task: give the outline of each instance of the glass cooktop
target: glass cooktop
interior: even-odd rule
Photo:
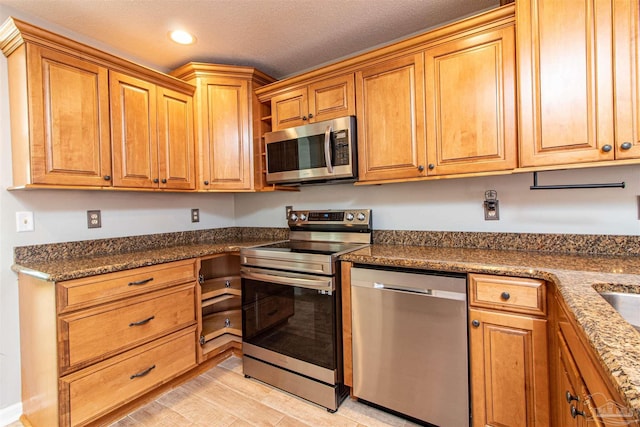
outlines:
[[[334,255],[358,249],[367,246],[366,244],[358,243],[329,242],[309,241],[296,241],[294,240],[265,245],[253,248],[257,250],[264,251],[284,253],[301,253],[327,255]]]

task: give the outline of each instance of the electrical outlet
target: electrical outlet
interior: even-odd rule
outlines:
[[[16,226],[17,232],[27,232],[34,231],[34,223],[33,212],[26,211],[22,212],[16,212]]]
[[[285,219],[289,220],[290,213],[293,209],[293,206],[285,206],[286,215]]]
[[[193,223],[198,222],[200,221],[199,210],[198,208],[193,208],[195,209],[191,209],[191,222]]]
[[[101,228],[101,211],[99,210],[88,210],[87,213],[87,224],[88,228]]]

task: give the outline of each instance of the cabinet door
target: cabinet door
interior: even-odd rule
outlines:
[[[208,144],[208,156],[203,162],[204,173],[208,174],[209,186],[204,188],[228,190],[236,190],[251,189],[252,183],[252,170],[251,143],[249,125],[249,103],[248,81],[240,79],[230,79],[216,78],[209,81],[204,85],[206,89],[207,129],[209,139]]]
[[[157,88],[158,96],[158,161],[160,188],[190,190],[195,188],[195,154],[193,108],[193,97],[165,88]]]
[[[471,309],[469,313],[470,327],[470,364],[472,411],[473,425],[477,427],[483,426],[543,427],[549,425],[548,378],[546,320],[530,317]]]
[[[616,1],[614,11],[615,78],[616,133],[615,145],[617,159],[640,158],[640,22],[640,6],[638,1]]]
[[[95,186],[110,186],[111,164],[109,129],[109,117],[108,72],[106,68],[56,51],[34,45],[28,45],[28,81],[29,99],[32,104],[30,109],[31,183],[38,184]],[[22,166],[14,164],[14,169]]]
[[[340,76],[311,84],[308,88],[309,100],[309,118],[310,122],[327,120],[355,114],[354,75],[349,73],[348,75]]]
[[[302,125],[308,123],[308,110],[307,87],[294,90],[276,96],[271,99],[272,127],[274,131]]]
[[[513,25],[436,46],[425,52],[426,87],[427,157],[429,164],[429,175],[469,173],[512,169],[516,167],[516,147],[517,143],[515,97],[515,38]]]
[[[356,72],[356,99],[358,122],[358,145],[359,181],[388,180],[425,177],[426,149],[424,122],[424,58],[422,53],[393,59],[367,67]]]
[[[556,412],[559,416],[558,423],[558,427],[576,427],[585,425],[585,416],[572,416],[572,409],[576,414],[584,412],[585,407],[584,398],[588,394],[582,381],[578,370],[565,341],[561,333],[557,333],[557,347],[555,351],[557,359],[555,363],[557,364],[557,384],[558,390],[554,395],[558,401],[553,403],[556,405]]]
[[[524,167],[597,161],[614,159],[613,98],[612,49],[612,0],[567,0],[563,1],[517,0],[516,5],[518,47],[520,165]]]
[[[159,182],[157,138],[157,122],[156,107],[157,103],[156,86],[149,82],[116,72],[110,72],[111,119],[112,131],[113,167],[113,182],[115,186],[145,188],[156,188]]]

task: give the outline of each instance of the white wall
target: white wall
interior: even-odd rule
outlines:
[[[285,226],[284,205],[292,205],[297,209],[314,208],[373,208],[373,229],[511,232],[640,235],[640,223],[638,216],[637,197],[640,193],[640,166],[618,166],[613,167],[547,172],[539,173],[538,184],[560,184],[625,182],[627,188],[554,190],[528,190],[532,183],[532,173],[511,175],[355,187],[350,184],[303,187],[300,192],[285,192],[236,195],[235,218],[237,226]],[[484,192],[491,189],[497,191],[500,205],[500,221],[484,221],[483,209]]]
[[[3,422],[3,409],[9,408],[13,414],[14,405],[20,402],[20,372],[17,277],[10,269],[13,259],[13,247],[18,246],[158,233],[234,226],[234,196],[230,194],[189,194],[169,193],[165,194],[117,192],[42,190],[30,191],[6,191],[12,184],[7,68],[6,58],[0,54],[0,426]],[[35,232],[17,233],[15,215],[16,211],[30,211],[34,212]],[[86,225],[86,210],[98,209],[102,211],[102,229],[88,229]],[[0,22],[13,15],[58,32],[64,32],[59,29],[22,16],[0,5]],[[200,223],[190,223],[190,208],[200,208]],[[75,39],[96,46],[91,40],[75,35]]]

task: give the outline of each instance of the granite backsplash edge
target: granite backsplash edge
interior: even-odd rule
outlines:
[[[640,256],[640,236],[524,233],[466,232],[435,231],[388,230],[373,230],[373,244],[459,248],[493,249],[607,256]],[[288,238],[289,228],[245,227],[229,227],[223,228],[90,240],[14,247],[14,262],[18,264],[29,262],[44,262],[107,255],[113,253],[125,253],[183,245],[266,240],[284,240]]]

